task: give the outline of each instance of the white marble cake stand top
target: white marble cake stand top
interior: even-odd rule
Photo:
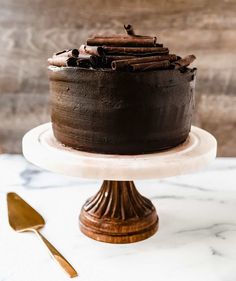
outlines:
[[[83,178],[113,180],[127,180],[148,179],[161,178],[183,174],[195,171],[203,167],[215,158],[217,145],[215,138],[209,133],[202,129],[192,126],[188,139],[182,144],[174,148],[160,152],[141,155],[111,155],[90,153],[79,151],[66,147],[57,141],[53,134],[51,123],[47,123],[30,130],[23,138],[23,153],[26,159],[39,167],[55,172],[61,173],[70,176],[74,176]]]

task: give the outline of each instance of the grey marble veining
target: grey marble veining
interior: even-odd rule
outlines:
[[[54,281],[69,280],[50,258],[47,252],[33,234],[18,234],[11,230],[8,224],[5,194],[10,191],[15,191],[39,211],[44,217],[47,223],[42,232],[70,261],[80,273],[78,280],[95,281],[146,280],[151,281],[155,280],[168,281],[184,280],[193,281],[205,280],[210,281],[236,281],[236,158],[219,158],[210,166],[201,172],[162,180],[136,181],[136,186],[141,193],[152,200],[160,217],[160,225],[158,233],[149,239],[133,244],[119,245],[107,244],[94,241],[83,235],[78,228],[78,214],[85,200],[97,191],[102,182],[73,178],[51,173],[40,169],[26,162],[22,156],[16,155],[0,155],[0,162],[0,281]]]

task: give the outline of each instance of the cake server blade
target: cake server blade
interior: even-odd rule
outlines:
[[[72,266],[58,251],[38,230],[46,224],[42,216],[27,203],[18,195],[12,192],[7,194],[8,216],[10,226],[17,232],[26,232],[30,231],[35,233],[45,245],[49,251],[54,260],[56,260],[60,265],[67,273],[71,278],[78,275],[76,271]]]

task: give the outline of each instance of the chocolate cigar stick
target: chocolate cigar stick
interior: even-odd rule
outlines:
[[[69,57],[66,62],[67,67],[68,66],[72,66],[70,67],[74,66],[73,67],[77,66],[77,63],[78,59],[74,57]]]
[[[95,35],[92,37],[88,39],[95,39],[104,40],[109,39],[107,40],[117,39],[121,39],[128,40],[133,37],[121,34],[120,35],[118,34],[114,35],[105,35],[107,36],[101,35]],[[146,38],[152,39],[154,37],[150,37],[150,36]]]
[[[88,68],[92,66],[91,63],[92,62],[88,59],[84,58],[79,58],[77,61],[77,66],[85,68]]]
[[[94,55],[99,56],[103,54],[103,51],[101,47],[97,46],[93,46],[81,45],[79,49],[79,54],[84,55]]]
[[[148,47],[155,46],[156,44],[156,37],[148,38],[137,37],[131,36],[126,37],[128,38],[107,37],[93,38],[89,38],[87,41],[87,45],[94,46],[104,46],[102,45],[110,46],[139,47]]]
[[[85,54],[85,55],[80,54],[78,60],[77,58],[77,63],[80,67],[82,65],[91,66],[95,68],[99,67],[103,67],[102,58],[102,57],[94,55]]]
[[[100,35],[96,35],[90,38],[95,39],[103,40],[104,38],[107,39],[111,40],[115,39],[119,40],[117,39],[124,40],[130,40],[131,38],[138,39],[151,39],[155,38],[154,36],[150,36],[136,35],[130,36],[132,35],[126,36],[128,35],[116,35],[104,36]]]
[[[68,57],[62,56],[53,56],[53,57],[48,59],[48,63],[51,65],[57,66],[59,67],[63,66],[67,66],[67,63]]]
[[[166,69],[170,67],[170,61],[166,60],[165,61],[153,62],[140,63],[136,64],[131,64],[129,67],[130,70],[133,71],[142,71],[149,70],[162,69]]]
[[[89,59],[90,59],[91,65],[95,68],[100,67],[104,67],[103,63],[102,58],[101,56],[91,55]]]
[[[72,49],[71,51],[71,55],[74,57],[78,57],[79,56],[79,52],[78,49]]]
[[[55,56],[59,55],[63,54],[63,53],[71,51],[71,49],[67,49],[69,50],[64,50],[56,53],[53,55],[57,55]]]
[[[90,48],[89,50],[85,48],[88,46],[84,45],[81,45],[79,49],[79,56],[84,55],[95,55],[99,54],[97,52],[97,47],[90,47]]]
[[[91,55],[89,59],[92,66],[95,67],[101,66],[101,64],[99,62],[99,57],[94,55],[92,55],[92,57]]]
[[[48,63],[51,65],[58,66],[58,67],[73,66],[77,66],[77,58],[73,57],[69,57],[69,58],[65,56],[53,56],[53,57],[48,59]]]
[[[125,31],[126,29],[127,34],[133,36],[131,35],[135,35],[134,29],[133,29],[132,25],[128,24],[129,25],[124,25]]]
[[[123,70],[128,69],[131,64],[135,64],[149,62],[154,62],[168,60],[171,62],[173,62],[177,60],[177,56],[174,54],[168,54],[170,55],[156,56],[152,56],[135,58],[119,60],[116,60],[112,61],[111,66],[113,70]]]
[[[79,59],[78,62],[78,66],[87,68],[94,67],[96,66],[92,64],[95,64],[90,60],[92,59]]]
[[[78,57],[79,53],[78,49],[71,49],[69,50],[64,50],[55,54],[54,56],[58,56],[57,57],[59,56],[72,57]]]
[[[125,24],[124,27],[128,35],[131,36],[138,38],[153,38],[152,36],[148,36],[140,35],[135,34],[134,30],[132,26],[133,25],[128,24],[127,27]]]
[[[123,60],[132,59],[130,58],[135,58],[135,56],[111,56],[107,55],[109,56],[103,56],[102,59],[103,64],[107,66],[111,67],[111,63],[114,61]]]
[[[169,52],[168,48],[158,47],[139,47],[141,48],[135,47],[116,47],[102,46],[101,49],[104,54],[111,55],[115,55],[113,54],[120,55],[136,55],[138,56],[151,55],[155,53],[155,55],[164,55],[169,53]]]
[[[82,56],[78,58],[73,57],[57,56],[59,57],[54,56],[53,58],[49,58],[48,61],[50,65],[52,65],[62,67],[68,66],[70,67],[74,67],[79,66],[88,68],[89,67],[94,66],[92,67],[97,67],[101,65],[101,62],[102,58],[97,56],[94,56],[88,55],[86,56]]]
[[[196,59],[195,55],[189,55],[179,60],[174,63],[175,65],[175,69],[180,69],[178,68],[186,67],[190,64]]]

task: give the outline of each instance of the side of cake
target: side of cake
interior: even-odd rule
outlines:
[[[91,53],[87,59],[83,53],[81,57],[73,56],[60,56],[55,58],[64,61],[71,57],[73,62],[77,61],[75,66],[61,66],[51,63],[49,70],[51,101],[51,116],[54,135],[63,144],[82,151],[111,154],[138,154],[154,152],[176,146],[185,141],[190,131],[194,104],[194,84],[197,70],[186,67],[193,59],[193,55],[183,59],[175,55],[170,55],[168,49],[163,47],[129,47],[124,46],[122,51],[130,51],[125,54],[116,53],[113,57],[120,58],[109,61],[109,67],[101,67],[101,61],[110,57],[103,54],[97,58],[91,59]],[[109,38],[105,36],[106,42],[112,42],[112,48],[117,48]],[[91,46],[86,49],[98,50],[99,46]],[[139,48],[145,49],[146,53],[138,53]],[[99,43],[100,38],[95,37],[95,44]],[[158,53],[149,53],[154,48]],[[92,66],[97,59],[97,67]],[[136,53],[129,53],[136,49]],[[88,59],[94,62],[88,63]]]

